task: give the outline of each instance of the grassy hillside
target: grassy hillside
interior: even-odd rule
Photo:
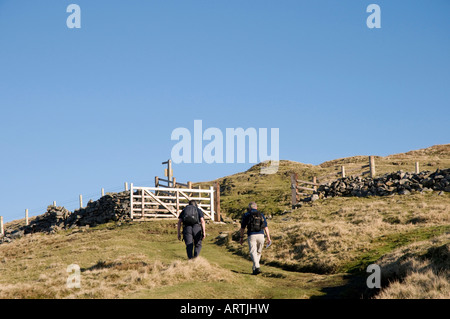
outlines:
[[[234,230],[235,225],[207,225],[208,236],[201,254],[201,258],[187,262],[183,243],[176,239],[175,221],[156,221],[143,223],[106,224],[82,231],[76,230],[63,231],[52,235],[34,234],[0,246],[0,298],[181,298],[192,297],[192,290],[199,292],[196,298],[306,298],[323,295],[321,288],[346,284],[342,276],[328,276],[290,272],[274,267],[265,267],[263,276],[255,277],[251,275],[251,262],[230,252],[225,247],[214,244],[218,232]],[[78,264],[81,269],[81,289],[65,287],[68,276],[67,268],[70,264]]]
[[[262,175],[259,170],[263,164],[256,165],[246,171],[218,179],[214,181],[194,184],[198,185],[211,185],[215,182],[219,182],[221,189],[221,212],[230,218],[239,218],[250,201],[255,201],[259,204],[259,208],[269,214],[279,214],[291,209],[291,202],[290,177],[292,172],[298,174],[298,179],[311,181],[313,176],[317,176],[320,182],[331,180],[339,177],[339,175],[329,176],[330,174],[339,173],[343,165],[349,170],[368,164],[368,156],[354,156],[325,162],[319,165],[304,164],[285,160],[281,160],[277,174]],[[390,155],[385,157],[375,156],[376,174],[380,175],[397,171],[414,172],[415,162],[419,162],[421,171],[427,170],[433,171],[450,167],[450,144],[433,146],[425,149],[412,151],[405,153]],[[368,169],[360,169],[347,174],[358,174]]]
[[[184,298],[194,289],[201,292],[200,298],[325,298],[373,296],[375,291],[369,291],[365,285],[365,268],[374,262],[382,267],[383,288],[376,298],[449,298],[450,274],[450,192],[433,192],[381,197],[335,197],[306,203],[300,208],[292,209],[290,203],[290,174],[295,171],[300,179],[309,179],[313,176],[323,176],[340,170],[340,166],[353,167],[367,163],[366,155],[326,162],[316,166],[281,160],[278,173],[270,175],[260,175],[260,164],[244,172],[218,179],[221,189],[221,207],[226,223],[208,223],[206,241],[199,259],[187,262],[183,243],[176,240],[176,222],[168,220],[139,223],[110,223],[86,229],[63,230],[51,235],[36,233],[0,245],[0,298]],[[239,245],[236,235],[240,225],[236,221],[250,201],[256,201],[268,217],[273,243],[271,247],[263,251],[261,276],[252,276],[247,244]],[[377,172],[381,174],[398,170],[413,171],[415,161],[420,161],[422,170],[436,170],[450,167],[450,145],[439,145],[427,149],[376,158]],[[81,289],[66,288],[67,268],[71,263],[81,266]],[[16,221],[6,225],[10,227],[21,225],[24,221]],[[216,239],[220,233],[223,239]]]
[[[275,216],[269,221],[271,233],[274,241],[273,248],[265,253],[265,259],[268,264],[280,266],[286,269],[324,274],[348,272],[353,273],[364,271],[366,267],[391,250],[416,241],[426,240],[445,233],[450,233],[450,194],[439,195],[435,193],[373,198],[335,198],[316,201],[308,204],[299,209],[279,216]],[[243,255],[248,255],[247,250],[239,246],[235,241],[228,246]]]

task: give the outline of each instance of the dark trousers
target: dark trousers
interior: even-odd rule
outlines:
[[[200,224],[195,224],[197,225],[189,226],[184,226],[183,229],[183,236],[186,246],[186,250],[188,258],[189,259],[195,258],[195,257],[199,256],[202,246],[202,228]]]

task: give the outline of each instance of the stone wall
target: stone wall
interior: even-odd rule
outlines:
[[[386,174],[377,178],[348,177],[339,179],[335,181],[319,186],[316,194],[306,199],[312,200],[322,198],[338,196],[355,196],[359,197],[374,196],[387,196],[395,194],[406,195],[415,192],[441,191],[450,192],[450,169],[438,170],[434,172],[426,171],[417,174],[399,171],[395,173]]]
[[[89,201],[86,207],[78,209],[72,212],[63,207],[55,206],[48,206],[47,211],[43,214],[31,220],[28,226],[24,226],[14,229],[5,229],[5,235],[0,239],[0,243],[10,241],[28,234],[38,232],[53,233],[59,230],[66,229],[70,229],[80,227],[86,228],[111,221],[124,221],[130,219],[130,191],[126,191],[119,193],[109,193],[102,197],[96,201]]]

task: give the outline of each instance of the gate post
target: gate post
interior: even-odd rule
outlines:
[[[219,223],[221,221],[220,206],[220,186],[218,182],[216,182],[215,185],[215,203],[214,201],[215,207],[215,212],[217,217],[216,218]]]
[[[210,208],[211,216],[211,220],[214,221],[214,211],[215,207],[214,202],[214,187],[212,186],[210,186]]]
[[[177,189],[176,194],[176,212],[178,218],[179,216],[179,192]]]
[[[297,174],[295,173],[291,173],[291,200],[292,206],[293,206],[297,204],[297,193],[296,195],[297,189]]]

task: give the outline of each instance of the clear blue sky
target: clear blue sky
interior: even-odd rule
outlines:
[[[121,190],[125,181],[151,186],[155,175],[163,176],[161,162],[168,159],[175,142],[169,138],[176,127],[193,128],[194,119],[202,119],[204,127],[231,128],[280,128],[280,158],[306,163],[318,164],[328,160],[356,155],[387,155],[449,142],[450,60],[450,0],[386,1],[194,0],[110,1],[64,0],[40,1],[0,0],[0,174],[1,214],[8,221],[23,217],[26,208],[34,215],[43,213],[54,200],[70,209],[76,208],[79,193],[86,199],[98,199],[102,186],[108,191]],[[174,173],[179,181],[206,181],[248,169],[253,164],[174,164]],[[66,27],[67,5],[75,3],[81,7],[81,29],[70,29]],[[368,29],[366,8],[371,2],[381,6],[381,29]]]

